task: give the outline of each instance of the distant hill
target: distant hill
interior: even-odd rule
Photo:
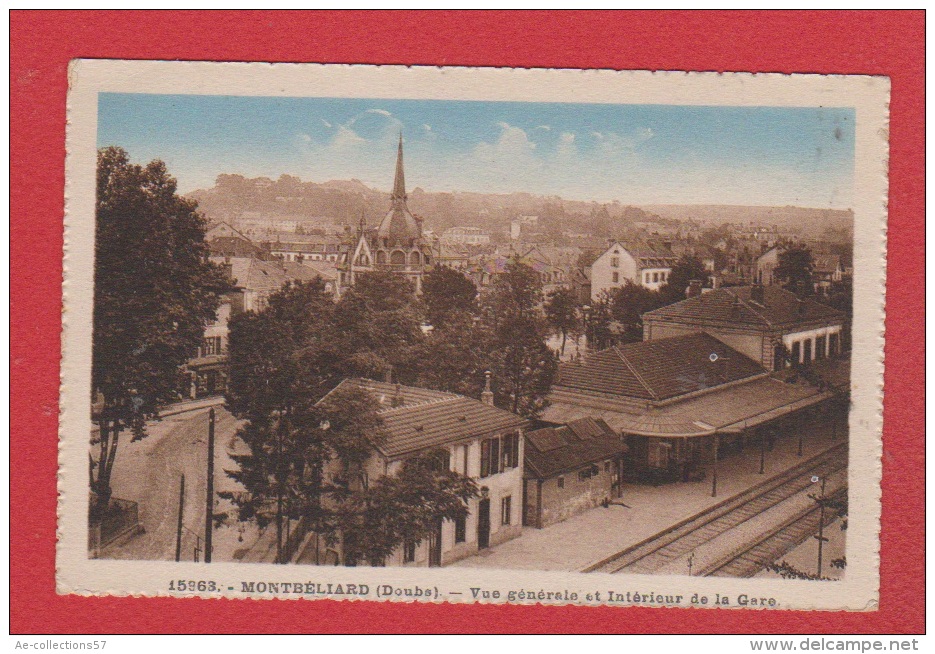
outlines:
[[[409,209],[425,219],[425,227],[438,233],[455,225],[481,227],[496,235],[506,235],[511,220],[521,216],[539,216],[537,231],[556,238],[567,232],[588,233],[596,237],[625,237],[637,222],[643,231],[655,224],[669,229],[685,221],[692,221],[700,226],[714,227],[721,224],[772,226],[784,231],[796,231],[808,238],[822,238],[832,234],[837,239],[852,238],[852,211],[807,208],[716,205],[662,205],[630,206],[615,202],[607,203],[572,201],[556,196],[540,196],[527,193],[487,194],[472,192],[432,193],[417,187],[409,192]],[[187,195],[198,201],[200,209],[211,221],[264,220],[316,220],[337,224],[356,225],[362,217],[368,224],[377,224],[389,209],[389,189],[373,189],[357,179],[304,182],[295,176],[283,175],[277,181],[266,178],[246,178],[240,175],[220,175],[212,188],[193,191]]]

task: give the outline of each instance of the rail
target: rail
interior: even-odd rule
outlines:
[[[644,562],[643,568],[648,567],[646,559],[660,553],[661,549],[673,546],[677,551],[680,547],[687,553],[698,543],[691,543],[686,539],[704,527],[721,528],[720,533],[747,520],[738,510],[745,508],[750,509],[752,504],[758,500],[769,500],[768,495],[775,492],[788,497],[808,485],[808,481],[801,481],[805,473],[828,466],[834,471],[846,465],[847,442],[842,442],[787,470],[747,489],[675,524],[668,528],[602,560],[583,568],[580,572],[619,572],[625,568],[635,567],[639,562]],[[719,526],[711,524],[724,518],[727,524]]]

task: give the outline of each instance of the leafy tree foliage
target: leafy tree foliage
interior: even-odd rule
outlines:
[[[617,323],[617,334],[620,340],[625,343],[638,342],[643,340],[643,330],[642,315],[647,312],[663,306],[667,303],[664,297],[660,292],[651,290],[627,280],[626,284],[612,289],[609,293],[611,319]]]
[[[354,286],[343,295],[335,310],[334,335],[337,351],[342,360],[342,366],[347,374],[378,378],[391,369],[398,379],[411,382],[416,377],[414,357],[424,337],[421,330],[422,310],[411,285],[404,277],[385,271],[361,273],[356,277]]]
[[[121,432],[130,429],[135,440],[145,437],[145,421],[156,416],[159,405],[179,399],[180,366],[197,354],[206,326],[215,319],[220,299],[230,289],[221,269],[208,261],[208,250],[204,240],[206,224],[195,202],[178,196],[176,183],[163,162],[156,160],[144,166],[131,163],[128,154],[120,148],[110,147],[98,150],[97,173],[94,310],[93,315],[92,388],[103,397],[103,406],[95,419],[100,429],[97,460],[92,455],[90,486],[98,501],[94,511],[107,507],[112,493],[110,483]]]
[[[343,507],[341,523],[342,527],[345,561],[351,564],[363,560],[379,566],[401,544],[407,542],[418,543],[437,531],[443,520],[464,519],[468,514],[467,501],[479,495],[476,483],[471,479],[449,469],[447,462],[447,452],[431,451],[404,462],[397,475],[379,477],[373,484],[351,497]]]
[[[557,359],[546,344],[548,328],[540,309],[542,298],[542,282],[535,270],[514,258],[507,265],[506,271],[497,278],[490,293],[484,298],[483,317],[490,335],[489,350],[494,381],[492,387],[496,405],[526,417],[534,418],[546,405],[546,399],[557,369]]]
[[[569,334],[579,332],[581,325],[581,316],[579,310],[577,297],[573,289],[562,287],[549,294],[544,306],[546,319],[551,327],[562,337],[561,348],[561,354],[564,355],[567,338]]]
[[[405,463],[399,477],[368,482],[364,465],[384,439],[378,401],[359,386],[335,384],[343,377],[358,374],[356,367],[369,360],[373,366],[394,365],[423,346],[412,288],[397,278],[379,274],[360,278],[358,286],[335,306],[320,281],[287,285],[271,296],[265,311],[243,313],[231,321],[230,351],[231,369],[227,403],[234,414],[246,421],[238,434],[250,449],[250,455],[233,457],[238,467],[228,472],[247,492],[223,494],[237,505],[239,519],[256,521],[261,527],[276,524],[277,561],[285,563],[289,553],[282,535],[287,520],[302,520],[327,543],[340,543],[347,565],[365,561],[379,564],[405,540],[424,539],[429,526],[467,511],[464,504],[475,491],[472,481],[444,469],[427,474],[422,463]]]
[[[781,282],[783,287],[799,295],[812,295],[814,291],[812,272],[813,261],[810,249],[805,244],[788,246],[779,253],[777,266],[774,270],[774,277]]]
[[[686,290],[692,280],[699,280],[706,286],[709,274],[701,260],[691,255],[686,255],[681,256],[672,268],[666,284],[660,289],[660,293],[665,301],[669,303],[676,302],[686,298]]]
[[[477,291],[473,282],[460,272],[446,266],[437,266],[424,276],[422,284],[422,300],[424,304],[426,317],[430,324],[437,329],[444,328],[449,320],[465,314],[475,314],[477,310]]]

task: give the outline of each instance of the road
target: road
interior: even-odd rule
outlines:
[[[128,434],[122,434],[115,462],[112,483],[114,497],[139,503],[139,518],[144,529],[143,533],[116,541],[104,549],[100,558],[143,560],[175,560],[180,477],[185,475],[185,492],[182,560],[192,560],[199,536],[203,540],[206,496],[208,409],[203,409],[170,416],[148,425],[149,436],[133,444]],[[215,490],[229,488],[231,483],[223,470],[231,467],[227,452],[231,447],[239,422],[222,407],[216,407]]]

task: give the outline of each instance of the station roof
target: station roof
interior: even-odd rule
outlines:
[[[833,396],[833,392],[820,389],[801,378],[794,383],[763,375],[740,383],[725,385],[710,392],[669,403],[658,405],[629,401],[625,398],[606,396],[563,388],[550,396],[551,404],[542,412],[541,419],[553,422],[566,422],[588,417],[602,420],[618,433],[667,438],[681,438],[707,436],[718,433],[734,433],[766,423],[798,410],[817,404]]]
[[[658,401],[708,389],[764,373],[763,367],[705,332],[691,334],[612,347],[593,354],[581,362],[562,363],[555,386],[638,399]]]
[[[764,329],[795,324],[834,320],[843,322],[844,314],[833,308],[810,299],[800,300],[795,294],[776,286],[762,286],[763,302],[753,300],[753,286],[741,286],[718,289],[645,313],[644,319],[668,321],[701,326],[715,323]]]

